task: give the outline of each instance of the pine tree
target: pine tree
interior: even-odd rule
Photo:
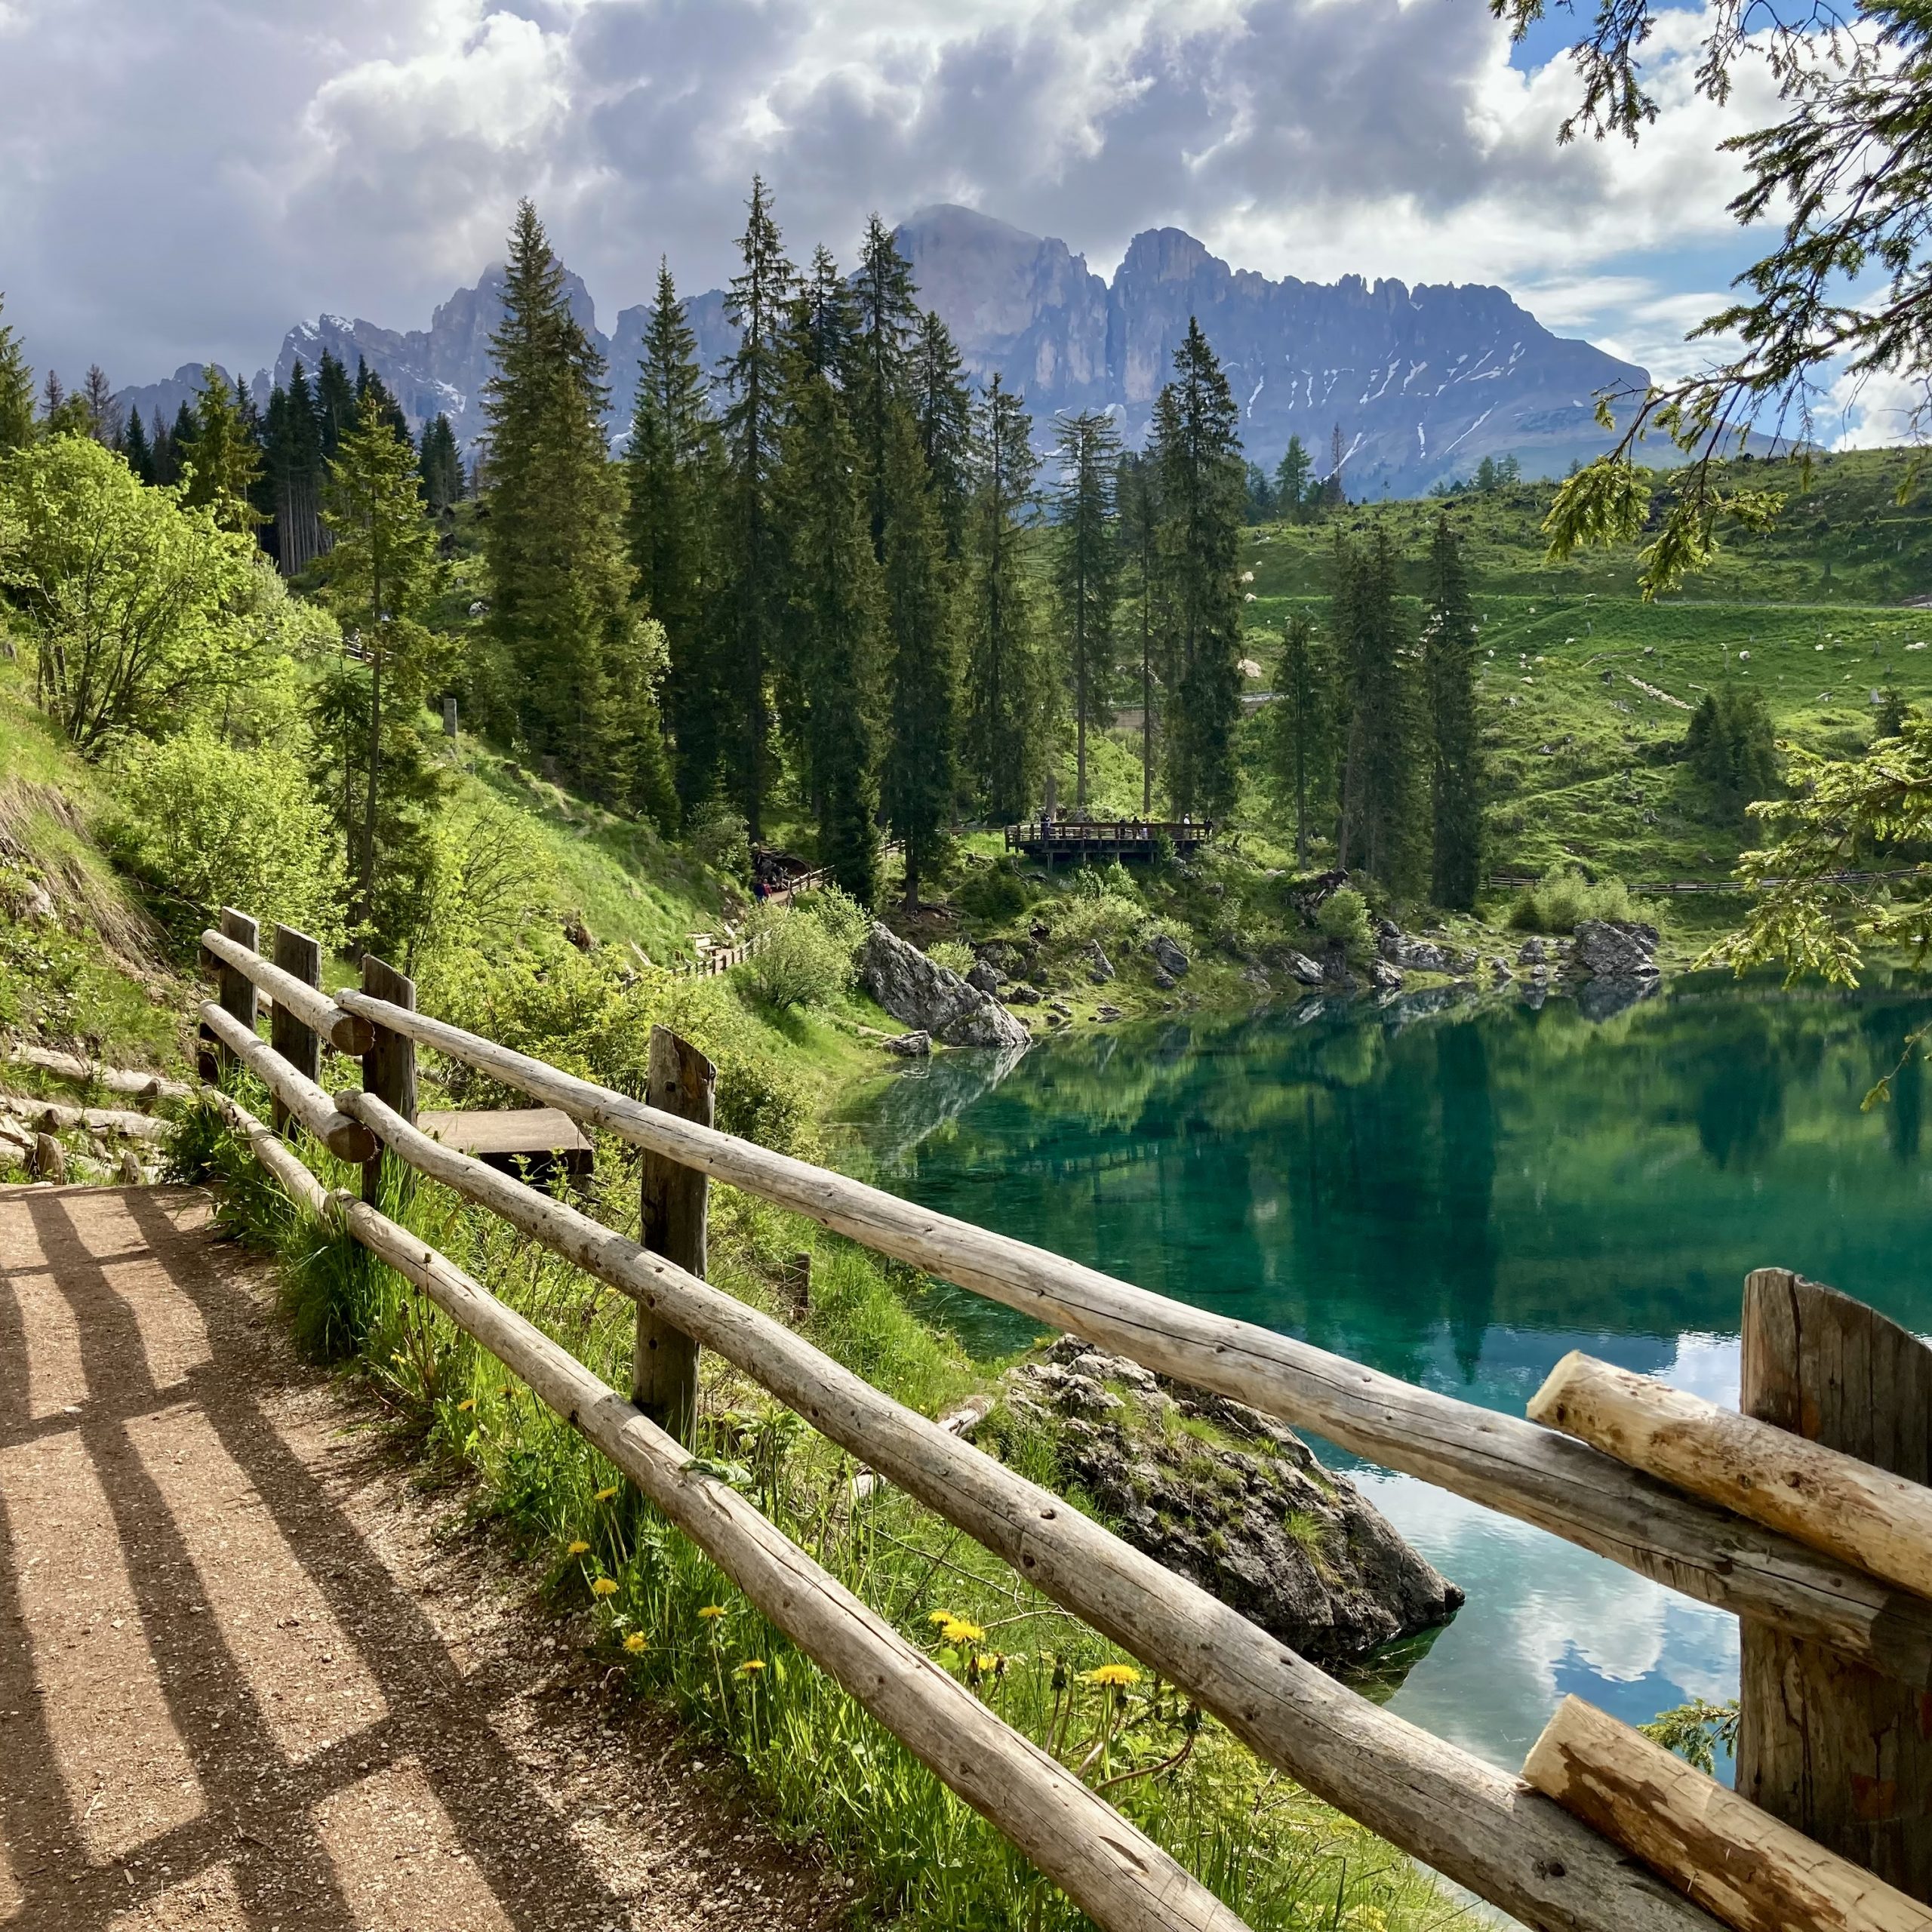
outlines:
[[[946,327],[935,311],[928,310],[920,318],[919,333],[912,353],[908,380],[927,472],[932,482],[950,560],[957,561],[964,555],[972,469],[971,396],[958,353]]]
[[[1298,434],[1292,435],[1275,471],[1274,485],[1278,509],[1297,524],[1307,521],[1309,510],[1309,479],[1313,462]]]
[[[366,396],[328,469],[325,515],[335,540],[328,560],[329,600],[348,633],[358,641],[371,672],[361,825],[344,824],[350,871],[358,881],[358,918],[372,932],[377,927],[384,758],[392,755],[401,773],[411,773],[420,754],[411,743],[411,722],[424,701],[439,657],[438,641],[421,620],[438,580],[433,529],[426,520],[411,446],[397,434],[378,397]]]
[[[1057,451],[1060,475],[1055,500],[1053,563],[1065,672],[1072,702],[1076,731],[1076,808],[1084,813],[1088,805],[1088,734],[1109,723],[1118,660],[1115,626],[1118,581],[1115,485],[1121,445],[1111,417],[1105,413],[1084,413],[1062,420]]]
[[[212,363],[206,367],[192,420],[192,449],[186,462],[192,469],[183,500],[189,506],[208,506],[219,527],[242,533],[251,533],[264,519],[252,500],[261,469],[261,452],[247,417],[222,372]]]
[[[822,376],[843,389],[851,385],[858,316],[851,291],[831,251],[820,244],[814,248],[811,267],[796,289],[788,318],[785,345],[788,365],[793,376]]]
[[[26,362],[12,328],[0,319],[0,454],[26,445],[35,436],[33,372]],[[4,297],[0,297],[0,315],[4,315]]]
[[[464,490],[464,471],[460,454],[447,414],[441,412],[424,428],[419,459],[419,469],[422,478],[426,506],[432,515],[439,516],[462,499]]]
[[[807,371],[795,384],[774,500],[790,541],[787,636],[804,703],[802,736],[810,792],[817,808],[820,855],[843,891],[870,906],[879,891],[875,710],[881,671],[882,597],[878,565],[873,556],[859,473],[859,453],[838,395],[826,374]]]
[[[365,359],[359,356],[354,392],[358,414],[363,405],[373,396],[383,419],[405,441],[411,441],[407,418],[395,395],[380,376],[368,368]]]
[[[1151,818],[1156,758],[1156,714],[1162,688],[1157,678],[1157,663],[1167,629],[1161,602],[1159,550],[1160,517],[1157,469],[1150,457],[1130,451],[1121,457],[1116,485],[1119,546],[1131,605],[1131,626],[1135,645],[1142,717],[1143,817]]]
[[[1223,371],[1196,320],[1191,319],[1187,336],[1174,356],[1175,375],[1157,401],[1152,453],[1159,472],[1161,505],[1161,552],[1174,681],[1167,748],[1169,792],[1176,810],[1221,818],[1233,809],[1237,791],[1234,731],[1240,716],[1240,598],[1237,568],[1245,489],[1235,405]]]
[[[737,346],[722,368],[728,402],[723,424],[729,472],[724,523],[728,533],[721,673],[737,710],[725,753],[732,782],[753,840],[760,838],[771,780],[771,684],[785,611],[785,543],[772,516],[771,491],[779,457],[785,383],[784,332],[796,274],[786,257],[762,177],[754,177],[746,226],[740,242],[741,268],[727,288],[725,314],[738,333]]]
[[[122,412],[116,407],[113,389],[104,371],[96,363],[88,370],[82,395],[87,410],[90,433],[104,446],[114,448],[122,432]]]
[[[146,430],[137,409],[129,411],[125,426],[122,445],[122,454],[132,473],[145,485],[155,481],[153,452]]]
[[[66,397],[66,388],[57,371],[50,368],[43,381],[42,389],[42,414],[44,420],[51,423],[58,417],[64,408]]]
[[[322,551],[325,529],[320,515],[325,473],[320,420],[304,365],[298,358],[294,364],[286,390],[278,386],[271,395],[266,427],[267,466],[272,491],[278,561],[284,575],[293,575],[307,568]]]
[[[849,355],[851,410],[860,448],[867,484],[871,533],[875,554],[883,561],[886,520],[886,452],[892,411],[907,399],[914,349],[921,338],[921,320],[909,266],[900,251],[892,232],[876,212],[870,214],[852,288],[853,339]]]
[[[1422,646],[1423,673],[1431,738],[1432,897],[1438,905],[1457,909],[1473,910],[1481,875],[1483,838],[1481,760],[1475,707],[1477,626],[1462,546],[1445,514],[1439,518],[1430,552],[1429,606]]]
[[[1273,789],[1280,806],[1294,815],[1297,868],[1307,870],[1311,830],[1327,814],[1333,777],[1335,699],[1332,658],[1308,616],[1298,611],[1288,619],[1274,678],[1273,700],[1266,714]]]
[[[968,648],[966,763],[972,785],[993,816],[1016,820],[1029,810],[1044,768],[1050,692],[1036,613],[1026,565],[1023,528],[1037,504],[1034,483],[1038,461],[1031,446],[1031,420],[1020,398],[1007,390],[996,373],[974,411],[974,492],[969,513],[967,598]]]
[[[660,261],[657,293],[646,328],[626,466],[627,489],[626,534],[638,603],[663,626],[668,657],[665,699],[676,749],[676,789],[688,812],[713,795],[729,731],[729,709],[717,661],[715,613],[710,607],[715,562],[712,527],[721,483],[718,426],[710,412],[706,384],[696,356],[696,341],[667,264]]]
[[[183,481],[187,465],[192,461],[197,430],[193,406],[184,400],[178,407],[174,422],[164,438],[157,432],[155,442],[158,481],[174,486]],[[158,414],[156,411],[156,427],[158,433]]]
[[[1386,531],[1379,529],[1361,546],[1337,540],[1333,626],[1339,648],[1345,712],[1337,863],[1344,869],[1358,865],[1398,891],[1416,885],[1421,804],[1417,785],[1417,702],[1407,634],[1396,602],[1396,561]]]
[[[355,424],[357,408],[355,388],[343,364],[326,346],[322,352],[315,378],[314,400],[318,423],[322,455],[325,461],[334,460],[342,437]]]
[[[937,864],[952,808],[956,780],[958,699],[953,588],[937,494],[928,471],[918,425],[909,409],[901,404],[888,413],[881,494],[885,511],[884,576],[887,663],[886,740],[883,775],[883,804],[887,821],[905,844],[905,905],[916,912],[921,884]]]

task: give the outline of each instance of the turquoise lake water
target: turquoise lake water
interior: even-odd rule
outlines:
[[[1897,1075],[1890,1104],[1861,1112],[1862,1097],[1900,1062],[1905,1034],[1932,1017],[1924,992],[1849,995],[1692,982],[1601,1020],[1568,1003],[1301,1006],[1044,1041],[1004,1072],[983,1057],[952,1055],[893,1082],[854,1120],[848,1164],[902,1195],[1081,1260],[1151,1290],[1297,1337],[1471,1401],[1518,1413],[1560,1356],[1577,1347],[1729,1405],[1736,1403],[1741,1282],[1753,1266],[1786,1266],[1859,1297],[1921,1334],[1932,1333],[1932,1168],[1919,1065]],[[1632,1722],[1691,1697],[1736,1694],[1737,1623],[1551,1537],[1318,1443],[1469,1599],[1392,1697],[1392,1709],[1513,1770],[1562,1695],[1574,1691]],[[1020,1346],[1035,1332],[1022,1318],[958,1291],[945,1291],[949,1317],[981,1349]]]

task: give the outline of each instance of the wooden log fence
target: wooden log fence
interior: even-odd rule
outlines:
[[[1847,1447],[1764,1420],[1691,1415],[1689,1451],[1653,1454],[1660,1435],[1601,1431],[1601,1446],[1404,1383],[1272,1332],[1185,1307],[1064,1260],[722,1134],[709,1124],[709,1066],[669,1032],[653,1037],[648,1102],[615,1094],[416,1011],[409,983],[376,960],[332,1004],[370,1029],[362,1089],[330,1097],[221,1004],[202,1008],[217,1045],[259,1075],[293,1118],[370,1174],[385,1159],[427,1177],[632,1299],[638,1313],[635,1399],[628,1401],[368,1200],[327,1192],[288,1146],[225,1094],[214,1102],[291,1195],[388,1261],[598,1447],[784,1632],[1109,1932],[1180,1925],[1237,1932],[1241,1922],[1088,1788],[855,1599],[691,1454],[696,1352],[710,1347],[864,1463],[1007,1561],[1020,1576],[1186,1691],[1265,1760],[1494,1905],[1547,1932],[1687,1932],[1713,1924],[1927,1932],[1932,1915],[1863,1872],[1873,1859],[1818,1843],[1694,1772],[1585,1706],[1565,1710],[1518,1781],[1397,1718],[1331,1678],[1235,1612],[937,1423],[903,1407],[772,1318],[703,1281],[705,1186],[715,1178],[1170,1375],[1318,1430],[1346,1447],[1535,1524],[1740,1617],[1766,1641],[1835,1658],[1849,1676],[1890,1682],[1913,1709],[1932,1707],[1932,1575],[1895,1553],[1917,1546],[1924,1490],[1856,1463]],[[629,1241],[573,1206],[434,1140],[414,1125],[418,1048],[427,1048],[641,1149],[644,1239]],[[1827,1534],[1786,1497],[1767,1506],[1728,1454],[1726,1480],[1696,1493],[1712,1441],[1748,1441],[1761,1467],[1835,1503],[1856,1497],[1859,1535]],[[255,987],[260,963],[239,941],[222,964]],[[1892,1535],[1865,1533],[1890,1512]]]

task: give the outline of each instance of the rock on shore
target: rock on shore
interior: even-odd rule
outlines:
[[[1068,1336],[1011,1371],[1006,1383],[1007,1426],[1041,1432],[1052,1444],[1065,1481],[1083,1487],[1125,1541],[1197,1583],[1303,1655],[1324,1664],[1358,1659],[1386,1643],[1442,1623],[1463,1601],[1463,1593],[1410,1547],[1346,1478],[1322,1468],[1294,1432],[1234,1401],[1178,1385]]]
[[[881,924],[874,924],[860,955],[860,977],[868,993],[899,1022],[951,1046],[1024,1047],[1031,1039],[1027,1028],[992,997],[895,935]]]

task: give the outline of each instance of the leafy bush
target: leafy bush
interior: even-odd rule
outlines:
[[[1371,949],[1371,932],[1367,903],[1361,893],[1352,887],[1342,886],[1323,901],[1316,914],[1316,928],[1327,939],[1342,941],[1351,956],[1358,957]]]
[[[851,986],[855,976],[851,952],[841,946],[822,921],[808,913],[782,907],[762,908],[752,931],[758,943],[756,952],[737,972],[740,984],[755,1002],[775,1011],[827,1004]]]
[[[118,762],[118,816],[106,832],[115,856],[180,909],[172,922],[186,937],[226,904],[303,930],[328,946],[340,944],[343,934],[343,863],[325,812],[314,801],[302,763],[278,747],[242,749],[198,730],[163,743],[136,741],[123,749]]]
[[[872,916],[865,906],[835,885],[827,885],[795,899],[795,909],[819,922],[835,943],[851,955],[866,941],[873,923]]]
[[[977,964],[977,956],[971,946],[956,939],[938,941],[927,949],[927,957],[963,978]]]
[[[1097,894],[1083,891],[1071,895],[1058,906],[1053,923],[1056,937],[1080,943],[1095,940],[1104,947],[1124,946],[1137,934],[1146,921],[1145,910],[1137,902],[1104,888]]]
[[[752,872],[747,822],[741,815],[725,805],[714,803],[700,808],[689,820],[688,836],[692,850],[706,866],[735,878],[748,881]]]
[[[1626,886],[1613,876],[1593,883],[1577,868],[1552,866],[1537,884],[1522,889],[1512,904],[1509,921],[1515,930],[1546,934],[1571,934],[1580,921],[1595,919],[1630,923],[1638,915]]]
[[[1027,884],[1011,860],[984,866],[975,865],[969,868],[952,895],[960,909],[977,921],[995,924],[1015,917],[1025,911],[1032,899]]]

